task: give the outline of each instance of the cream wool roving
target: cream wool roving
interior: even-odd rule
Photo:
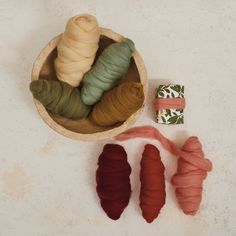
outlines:
[[[107,91],[114,87],[117,83],[128,70],[130,63],[131,58],[135,48],[134,43],[130,39],[126,38],[122,42],[109,45],[102,53],[99,57],[95,64],[89,72],[84,75],[83,84],[81,92],[82,99],[84,103],[88,105],[92,105],[99,101],[105,91]]]
[[[90,70],[95,58],[96,53],[98,48],[98,44],[100,36],[100,30],[98,26],[98,23],[95,17],[87,14],[82,14],[69,19],[65,31],[62,38],[57,47],[58,56],[55,61],[55,67],[57,76],[59,80],[66,82],[74,87],[78,87],[85,73]]]

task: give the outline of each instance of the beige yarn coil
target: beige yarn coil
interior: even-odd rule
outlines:
[[[74,87],[78,87],[85,73],[90,70],[95,58],[98,47],[98,45],[100,34],[100,30],[98,26],[98,22],[94,16],[87,14],[83,14],[70,18],[66,26],[66,28],[61,40],[57,47],[58,56],[55,61],[55,67],[57,76],[59,80],[66,82]]]

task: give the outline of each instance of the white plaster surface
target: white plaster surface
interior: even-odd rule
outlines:
[[[0,170],[0,236],[69,236],[80,235],[103,236],[110,235],[117,236],[170,235],[187,236],[236,236],[236,81],[236,0],[231,0],[113,0],[37,0],[0,0]],[[167,81],[184,84],[186,89],[187,107],[185,111],[185,124],[176,126],[160,126],[153,122],[152,111],[149,106],[136,124],[149,124],[156,125],[166,135],[181,145],[189,135],[198,135],[202,141],[206,155],[213,163],[213,170],[204,183],[204,192],[200,212],[194,217],[184,215],[178,206],[169,180],[176,168],[176,158],[163,150],[157,142],[152,142],[159,146],[166,169],[167,201],[158,219],[152,224],[147,224],[141,216],[138,199],[139,191],[139,167],[140,155],[147,140],[136,140],[123,143],[127,151],[129,160],[133,170],[131,176],[133,194],[130,203],[119,220],[115,222],[107,218],[100,206],[95,190],[95,174],[97,158],[104,144],[113,141],[109,140],[98,142],[81,142],[68,139],[54,132],[38,116],[28,89],[32,64],[42,47],[53,37],[63,31],[67,19],[76,14],[85,12],[94,14],[102,26],[110,28],[133,39],[145,62],[150,80],[150,101],[155,86],[159,83]]]

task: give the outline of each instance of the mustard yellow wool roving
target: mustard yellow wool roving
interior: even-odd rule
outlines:
[[[45,80],[36,80],[31,82],[30,89],[35,99],[39,101],[44,105],[47,110],[54,114],[57,114],[67,118],[74,119],[79,119],[87,116],[91,108],[83,103],[80,97],[80,91],[76,88],[73,87],[68,84],[61,81]]]
[[[118,122],[124,121],[129,118],[132,114],[142,107],[144,100],[144,95],[142,83],[128,82],[127,83],[123,83],[104,94],[100,101],[94,107],[91,113],[90,117],[91,121],[98,125],[103,126],[107,126],[112,125]]]
[[[57,46],[57,50],[58,56],[55,61],[55,67],[57,76],[59,80],[66,82],[74,87],[77,87],[82,79],[85,73],[90,70],[91,66],[94,61],[96,53],[98,48],[98,44],[100,35],[100,30],[98,26],[98,23],[95,17],[87,14],[83,14],[71,18],[68,22],[64,33],[61,40]]]
[[[92,105],[99,101],[102,96],[103,92],[108,90],[114,87],[117,83],[127,71],[130,64],[130,60],[135,49],[134,44],[130,39],[125,38],[122,43],[115,43],[108,46],[102,53],[97,60],[95,64],[90,71],[86,73],[83,80],[83,84],[81,92],[81,96],[84,103],[88,105]]]

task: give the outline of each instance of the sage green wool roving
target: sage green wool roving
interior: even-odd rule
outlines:
[[[125,38],[122,43],[115,43],[108,46],[102,53],[97,60],[95,64],[90,71],[85,74],[83,81],[83,86],[81,92],[81,97],[84,103],[88,105],[92,105],[99,101],[102,96],[103,92],[104,92],[114,87],[117,83],[127,71],[129,67],[131,58],[133,53],[135,49],[134,43],[129,39]]]
[[[81,99],[79,90],[66,83],[61,81],[43,80],[36,80],[31,82],[30,89],[35,99],[39,100],[45,107],[49,111],[54,114],[57,114],[67,118],[74,119],[79,119],[87,116],[90,110],[89,106],[85,105]]]

